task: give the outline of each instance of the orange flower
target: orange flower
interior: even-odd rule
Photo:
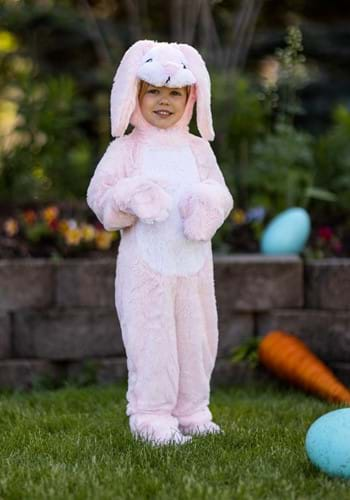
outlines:
[[[57,219],[59,215],[59,210],[57,207],[53,206],[50,206],[48,207],[42,211],[42,215],[45,221],[49,224],[53,221]]]
[[[68,224],[67,220],[63,219],[58,223],[58,232],[62,234],[62,235],[66,235],[65,234],[69,228],[69,224]]]
[[[19,233],[19,226],[17,220],[13,218],[9,218],[4,222],[4,226],[3,226],[5,233],[7,236],[12,237]]]
[[[95,243],[96,243],[96,247],[101,250],[105,250],[109,249],[114,238],[113,233],[101,230],[96,232]]]
[[[32,225],[37,219],[37,214],[34,210],[30,209],[23,211],[23,217],[25,221],[28,225]]]

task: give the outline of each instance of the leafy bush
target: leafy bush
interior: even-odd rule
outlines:
[[[330,190],[336,194],[336,211],[343,210],[350,214],[350,111],[343,105],[338,105],[333,112],[333,124],[329,130],[316,141],[315,148],[315,182],[321,186],[327,186]]]
[[[20,77],[16,86],[10,86],[8,101],[14,105],[17,117],[15,125],[9,138],[3,140],[0,156],[0,197],[5,201],[53,200],[83,197],[90,172],[91,155],[92,149],[90,142],[78,125],[87,118],[84,102],[78,95],[75,85],[71,78],[64,76],[49,78],[45,83],[36,79],[29,73]]]

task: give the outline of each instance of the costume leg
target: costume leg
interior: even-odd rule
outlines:
[[[173,413],[179,420],[180,428],[187,430],[191,433],[198,429],[200,433],[219,432],[220,428],[212,422],[212,416],[208,407],[210,392],[210,379],[217,353],[218,337],[217,315],[213,274],[213,264],[211,256],[198,274],[192,277],[184,277],[178,278],[176,297],[176,325],[178,346],[179,376],[179,389],[177,403]]]
[[[187,440],[178,430],[178,420],[171,413],[177,401],[179,370],[177,352],[174,311],[174,303],[176,278],[163,276],[153,271],[137,254],[135,248],[121,248],[118,257],[116,279],[116,306],[121,327],[123,340],[127,357],[128,371],[127,414],[130,418],[130,428],[134,435],[159,444],[173,441],[181,443]]]

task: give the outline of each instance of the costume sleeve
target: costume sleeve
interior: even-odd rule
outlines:
[[[187,192],[181,200],[179,206],[180,213],[183,220],[183,226],[184,234],[187,239],[198,241],[209,241],[221,226],[233,208],[233,199],[226,185],[222,174],[219,168],[214,154],[208,142],[201,139],[197,141],[194,149],[197,163],[200,171],[201,182],[193,186],[190,192]]]
[[[125,188],[128,180],[125,175],[127,161],[130,161],[130,156],[125,143],[124,139],[116,139],[110,144],[101,160],[98,164],[88,187],[87,194],[87,203],[107,231],[115,231],[132,225],[136,220],[136,216],[132,214],[124,212],[120,208],[124,200]]]
[[[213,205],[222,212],[223,222],[228,216],[233,208],[234,204],[232,196],[226,185],[223,175],[219,167],[214,153],[209,143],[209,142],[203,140],[202,142],[200,151],[198,155],[198,161],[206,174],[206,178],[201,182],[198,188],[202,193],[204,198],[207,198],[209,203]]]

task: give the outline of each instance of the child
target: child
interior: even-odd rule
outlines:
[[[110,145],[97,167],[87,192],[87,202],[107,231],[121,230],[116,273],[116,307],[127,357],[128,372],[127,413],[133,435],[154,444],[185,443],[195,435],[221,432],[220,427],[213,422],[209,408],[210,380],[217,352],[218,336],[211,239],[233,208],[233,202],[208,141],[214,138],[210,106],[210,80],[205,64],[198,52],[190,45],[143,40],[135,43],[125,54],[115,76],[111,98],[112,135],[116,138]],[[195,101],[198,129],[202,137],[190,134],[188,128]],[[130,134],[124,135],[129,122],[135,127]]]

